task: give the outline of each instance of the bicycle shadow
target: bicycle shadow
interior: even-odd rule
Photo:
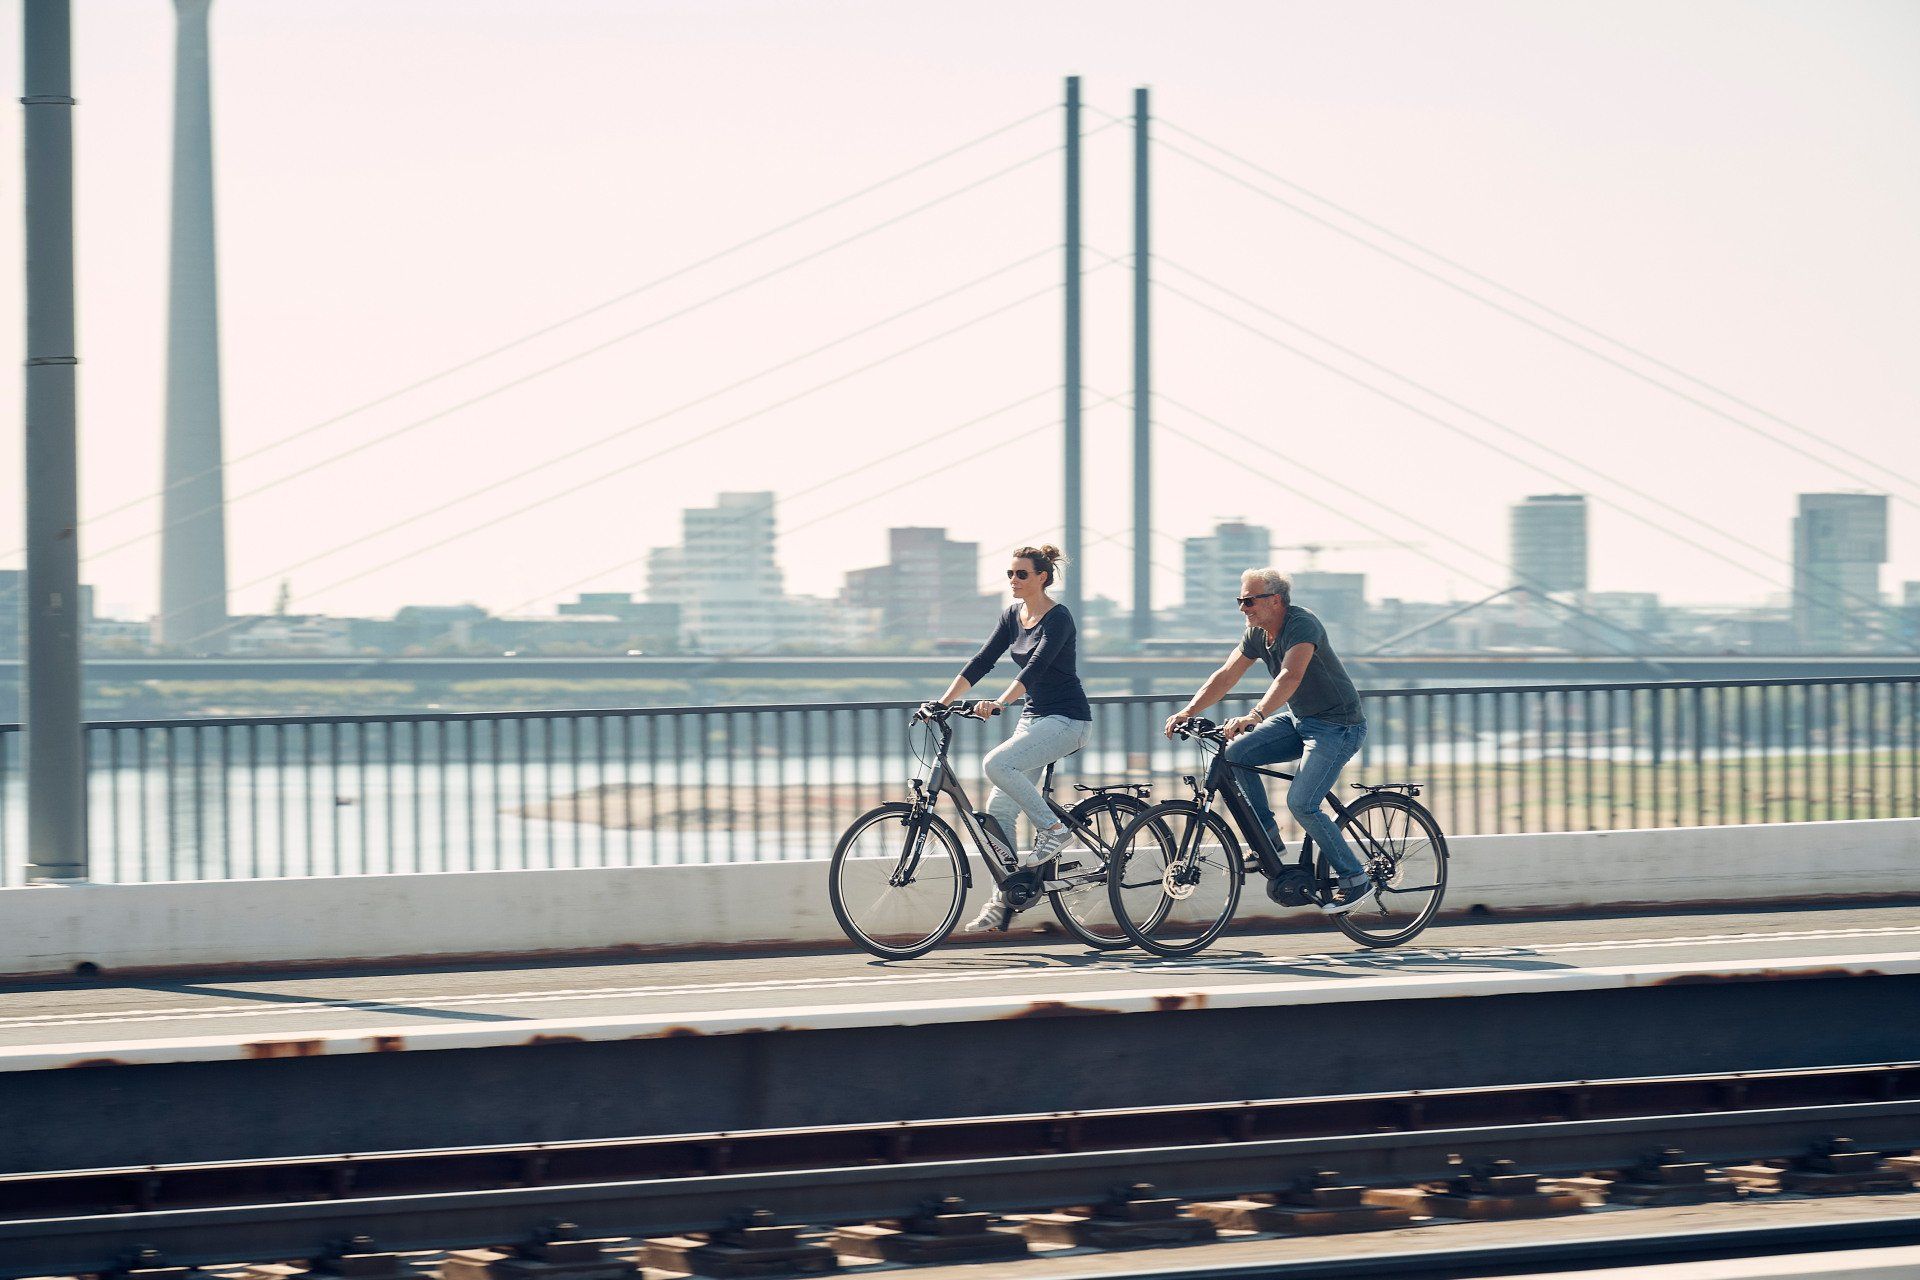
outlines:
[[[1357,948],[1350,952],[1320,952],[1296,955],[1277,955],[1254,949],[1212,949],[1202,956],[1183,959],[1094,950],[1043,950],[1024,945],[1020,951],[984,950],[922,957],[909,961],[871,960],[868,967],[891,972],[941,973],[946,972],[1106,972],[1152,978],[1258,977],[1367,978],[1390,974],[1435,976],[1573,970],[1581,966],[1524,947],[1436,948],[1389,952]]]

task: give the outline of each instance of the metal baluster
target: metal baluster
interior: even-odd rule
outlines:
[[[661,717],[657,714],[648,714],[645,720],[647,744],[648,780],[648,832],[649,863],[656,866],[661,862],[660,835],[661,831],[659,773],[660,767],[659,744]]]
[[[8,746],[14,730],[10,727],[0,727],[0,885],[10,885],[15,878],[8,833],[10,820],[7,798],[10,790],[10,766]]]
[[[749,767],[748,789],[751,796],[751,830],[753,849],[751,861],[764,861],[765,838],[763,809],[768,798],[763,779],[763,765],[761,744],[762,712],[747,712]]]
[[[811,743],[814,738],[814,714],[808,710],[795,718],[795,727],[801,731],[801,750],[799,757],[801,764],[801,844],[811,849],[814,841],[814,748]],[[833,833],[833,839],[837,840],[837,833]]]
[[[1840,686],[1844,721],[1843,740],[1845,748],[1845,810],[1847,820],[1856,818],[1855,797],[1857,791],[1855,761],[1858,754],[1856,728],[1858,720],[1856,695],[1860,686],[1850,682]]]
[[[566,767],[570,772],[572,801],[568,806],[568,814],[574,821],[574,865],[580,865],[580,838],[587,824],[588,805],[580,784],[580,730],[586,723],[584,716],[566,716]]]
[[[609,816],[607,802],[610,789],[607,753],[607,716],[595,713],[591,720],[595,756],[598,827],[597,853],[599,866],[609,866],[608,849]]]
[[[675,713],[672,718],[674,747],[675,837],[674,863],[687,862],[686,822],[686,774],[685,713]]]
[[[621,739],[622,761],[622,787],[623,853],[624,865],[633,866],[635,820],[634,807],[636,782],[633,762],[635,713],[626,710],[618,718]]]
[[[714,810],[710,791],[712,734],[708,713],[703,710],[697,713],[696,731],[698,735],[699,749],[698,773],[699,805],[700,859],[702,864],[710,864],[714,861],[712,849],[713,818]]]

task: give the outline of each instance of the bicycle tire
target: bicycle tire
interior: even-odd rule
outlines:
[[[921,818],[927,836],[921,847],[921,857],[938,856],[951,862],[951,901],[933,929],[917,936],[891,934],[873,935],[857,923],[847,904],[845,886],[850,862],[885,863],[885,858],[849,858],[859,837],[878,824],[894,824],[900,828],[902,856],[914,834],[912,805],[896,801],[877,807],[855,818],[837,842],[829,864],[829,897],[836,919],[849,939],[866,951],[886,960],[911,959],[927,953],[952,933],[964,911],[968,878],[964,852],[952,827],[936,814],[928,813]]]
[[[1190,800],[1172,800],[1156,805],[1137,816],[1117,840],[1107,876],[1111,912],[1134,944],[1153,954],[1165,957],[1188,956],[1211,944],[1229,924],[1237,906],[1244,874],[1238,839],[1219,816]],[[1221,850],[1219,872],[1224,878],[1225,900],[1211,919],[1187,934],[1191,922],[1181,921],[1175,927],[1184,937],[1162,932],[1173,915],[1173,900],[1163,892],[1157,899],[1141,894],[1142,900],[1156,903],[1144,925],[1132,918],[1137,912],[1129,907],[1128,892],[1148,887],[1155,877],[1135,883],[1128,877],[1131,861],[1145,846],[1135,849],[1139,840],[1158,827],[1168,834],[1176,851],[1187,848],[1188,832],[1195,823],[1216,840]]]
[[[1100,860],[1099,879],[1077,890],[1050,892],[1048,896],[1054,913],[1069,934],[1087,946],[1101,950],[1114,950],[1133,945],[1132,940],[1112,917],[1106,889],[1106,852],[1077,838],[1068,846],[1083,858],[1090,855]],[[1114,793],[1104,793],[1089,797],[1069,809],[1069,815],[1092,826],[1112,845],[1117,846],[1118,838],[1131,821],[1151,806],[1136,796]],[[1088,915],[1089,899],[1103,909],[1105,931],[1093,926],[1101,922],[1096,916],[1091,924],[1079,917]],[[1109,816],[1108,826],[1103,830],[1097,820],[1102,813]]]
[[[1393,792],[1374,792],[1350,807],[1337,823],[1349,846],[1368,862],[1373,884],[1369,897],[1371,903],[1332,918],[1345,936],[1367,948],[1383,949],[1405,944],[1424,930],[1436,914],[1444,898],[1447,877],[1448,853],[1444,834],[1429,810],[1409,797]],[[1421,885],[1393,887],[1385,869],[1378,865],[1379,855],[1369,850],[1367,841],[1347,835],[1369,815],[1387,809],[1406,815],[1409,836],[1416,826],[1434,865],[1430,874],[1423,869]],[[1385,916],[1387,896],[1405,894],[1430,886],[1431,896],[1410,919],[1389,930],[1366,926],[1372,912]],[[1321,886],[1323,893],[1331,883],[1332,871],[1323,854],[1319,858]],[[1391,840],[1392,822],[1388,817],[1385,828],[1387,839]]]

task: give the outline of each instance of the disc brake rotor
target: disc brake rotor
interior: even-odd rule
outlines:
[[[1165,895],[1172,900],[1181,901],[1191,896],[1197,887],[1197,879],[1190,881],[1182,880],[1180,875],[1181,869],[1178,863],[1168,865],[1163,875],[1162,882]]]

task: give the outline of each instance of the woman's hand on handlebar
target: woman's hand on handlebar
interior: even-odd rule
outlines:
[[[984,699],[975,702],[967,709],[969,713],[984,721],[1000,713],[1003,708],[996,700]]]

